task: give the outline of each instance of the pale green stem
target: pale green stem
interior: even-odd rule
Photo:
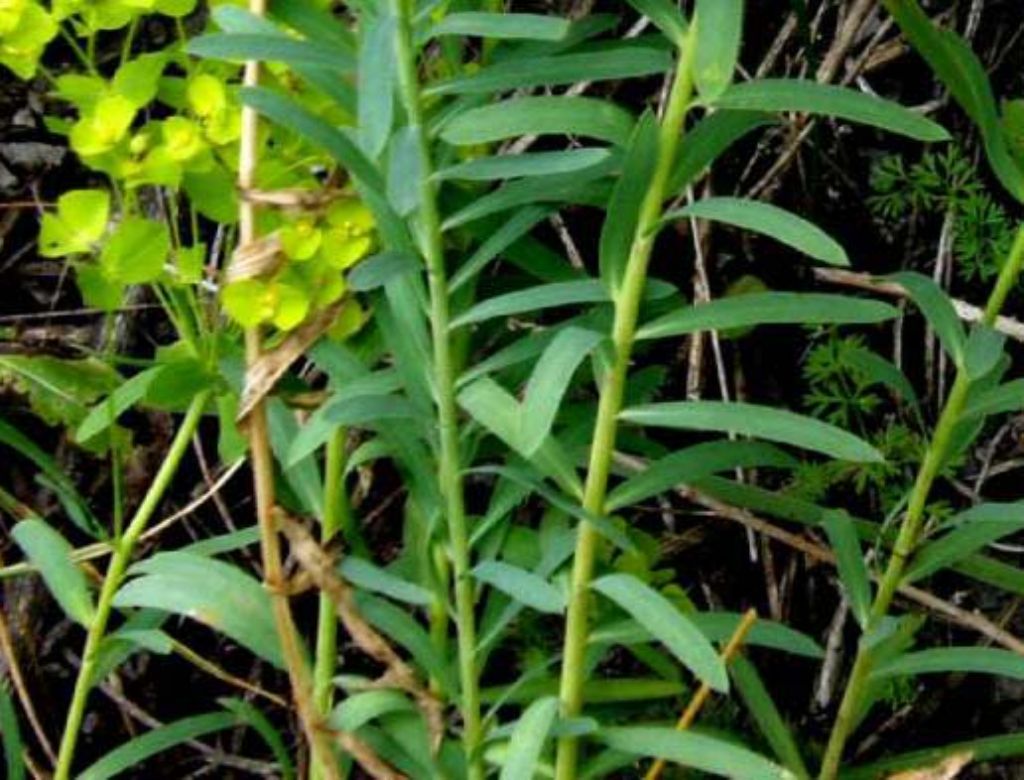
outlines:
[[[325,593],[321,592],[319,597],[318,622],[313,673],[313,700],[317,711],[323,715],[329,714],[333,705],[334,678],[337,664],[338,619],[332,599]],[[321,544],[328,545],[345,527],[347,518],[352,517],[344,484],[346,429],[340,428],[333,432],[326,446],[324,485],[324,510],[321,526]],[[324,776],[321,771],[322,762],[313,761],[310,767],[310,778],[321,780]]]
[[[391,0],[397,24],[395,52],[401,101],[404,107],[409,128],[417,140],[420,179],[414,184],[418,190],[419,244],[426,263],[429,289],[436,405],[437,409],[439,446],[438,483],[444,503],[453,573],[464,745],[469,780],[482,780],[484,773],[480,748],[483,734],[480,713],[478,669],[476,663],[476,633],[473,586],[470,574],[470,554],[464,504],[462,467],[460,463],[459,434],[455,396],[455,365],[452,357],[448,289],[436,186],[432,178],[433,164],[424,128],[419,83],[410,26],[412,11],[410,0]]]
[[[177,471],[188,445],[198,426],[209,394],[205,392],[193,399],[162,463],[140,505],[120,538],[116,540],[99,595],[94,616],[89,626],[79,669],[60,744],[53,780],[69,780],[88,695],[93,685],[99,653],[113,607],[113,600],[122,582],[136,544],[158,506]]]
[[[955,429],[960,420],[967,400],[970,383],[966,370],[960,367],[935,428],[931,442],[919,469],[893,550],[875,596],[864,633],[871,634],[886,616],[899,586],[908,560],[915,550],[926,515],[926,508],[932,487],[948,457]],[[846,743],[855,726],[872,668],[872,659],[862,640],[851,671],[823,759],[819,776],[820,780],[834,780],[838,773]],[[1018,231],[1014,243],[987,302],[982,321],[984,325],[991,326],[996,320],[1010,291],[1016,283],[1024,263],[1024,225]]]
[[[684,41],[659,134],[658,161],[641,208],[621,287],[615,298],[615,314],[613,328],[614,361],[601,386],[598,411],[591,447],[583,501],[583,508],[596,515],[602,515],[617,434],[617,420],[622,407],[624,390],[630,363],[639,308],[647,277],[647,270],[671,170],[682,135],[683,124],[693,91],[692,62],[695,37],[695,24]],[[579,524],[573,567],[563,651],[560,693],[562,718],[577,717],[581,711],[588,629],[589,592],[598,540],[597,532],[589,522]],[[558,741],[556,780],[575,780],[578,757],[578,738],[566,735]]]

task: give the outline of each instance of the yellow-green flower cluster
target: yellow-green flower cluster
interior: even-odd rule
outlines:
[[[47,44],[57,35],[58,29],[57,23],[51,14],[38,3],[27,0],[0,0],[0,63],[9,69],[22,79],[28,79],[35,75],[39,61]]]
[[[354,197],[335,201],[322,215],[301,217],[287,221],[277,231],[283,254],[287,260],[272,277],[237,280],[227,285],[221,294],[224,308],[232,318],[245,328],[269,323],[281,331],[294,329],[307,319],[310,314],[338,301],[346,291],[344,272],[370,253],[375,243],[373,218],[368,209]]]

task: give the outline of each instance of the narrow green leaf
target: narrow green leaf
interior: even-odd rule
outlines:
[[[25,748],[18,720],[17,713],[10,695],[4,686],[0,686],[0,744],[2,744],[5,759],[6,775],[7,780],[26,780],[26,767],[22,755]]]
[[[880,777],[890,777],[895,773],[932,766],[952,755],[971,753],[975,762],[998,761],[1017,758],[1024,755],[1024,732],[979,738],[966,741],[928,748],[885,758],[869,764],[844,769],[840,775],[841,780],[876,780]]]
[[[728,689],[728,680],[724,665],[714,647],[683,613],[663,596],[635,577],[627,574],[611,574],[600,578],[592,583],[592,588],[613,601],[668,648],[678,660],[696,676],[715,690],[724,691]]]
[[[832,265],[849,266],[849,260],[844,248],[822,230],[808,221],[774,205],[759,201],[724,196],[705,198],[685,207],[668,212],[663,216],[661,224],[692,217],[720,222],[766,235],[813,258]]]
[[[512,214],[507,221],[489,235],[473,253],[455,272],[449,282],[449,293],[453,294],[478,275],[480,271],[512,244],[526,234],[535,226],[550,215],[551,209],[541,206],[531,205]]]
[[[258,581],[234,566],[216,559],[185,552],[170,552],[158,554],[134,566],[129,572],[139,575],[121,587],[114,599],[115,606],[152,608],[189,617],[225,634],[275,666],[282,667],[281,652],[268,594]]]
[[[707,303],[690,306],[667,314],[641,327],[636,334],[638,339],[672,337],[704,330],[724,330],[774,324],[816,325],[821,324],[871,324],[894,318],[898,311],[888,304],[878,301],[831,294],[812,293],[765,292],[739,295],[716,299]]]
[[[223,730],[237,725],[238,719],[235,714],[227,712],[215,712],[202,715],[188,717],[160,727],[134,738],[110,752],[76,776],[76,780],[108,780],[154,756],[177,745],[213,732]]]
[[[601,277],[614,296],[619,290],[631,247],[635,239],[640,212],[658,160],[659,146],[659,125],[653,113],[645,112],[638,122],[630,139],[621,174],[612,192],[600,236],[599,247],[599,265]]]
[[[479,94],[571,84],[583,81],[602,81],[641,77],[666,72],[671,66],[671,56],[663,49],[626,44],[591,52],[573,53],[547,57],[517,58],[499,62],[467,75],[458,76],[433,84],[423,91],[428,97],[448,95]],[[574,100],[570,97],[560,100]]]
[[[546,580],[535,573],[497,560],[481,562],[471,572],[474,578],[495,588],[514,600],[541,612],[551,614],[561,614],[565,608],[565,600],[563,594]]]
[[[923,544],[910,561],[904,576],[907,582],[913,582],[959,562],[991,543],[1007,535],[1024,529],[1024,502],[1008,503],[986,503],[977,505],[946,522],[954,529],[937,539]]]
[[[360,589],[380,594],[401,602],[419,606],[428,606],[434,603],[434,595],[430,591],[418,584],[407,580],[384,568],[378,566],[364,559],[348,555],[339,565],[338,570],[345,579]]]
[[[583,700],[590,704],[603,704],[623,702],[647,702],[653,700],[677,697],[688,689],[680,681],[645,678],[615,678],[613,679],[592,679],[585,682],[583,688]],[[533,701],[539,697],[558,693],[559,683],[557,678],[550,677],[530,680],[517,686],[511,694],[507,684],[481,690],[481,701],[490,704],[500,701],[511,704],[519,704]]]
[[[687,26],[686,21],[678,7],[669,0],[627,0],[634,8],[648,18],[671,41],[677,46],[681,46],[684,42]]]
[[[958,367],[963,362],[966,346],[966,338],[962,324],[947,294],[930,278],[919,273],[906,271],[890,275],[885,278],[901,285],[921,311],[936,334],[944,349]]]
[[[778,123],[775,115],[761,112],[730,110],[719,110],[704,117],[688,132],[673,166],[667,189],[668,193],[678,193],[691,184],[723,153],[738,140],[755,129]]]
[[[532,702],[523,713],[517,722],[510,739],[505,761],[498,780],[533,780],[542,751],[558,712],[558,700],[552,696]]]
[[[623,421],[642,425],[708,431],[717,431],[760,438],[792,445],[840,459],[856,462],[883,462],[883,457],[879,452],[858,437],[829,424],[782,409],[751,404],[707,401],[654,403],[625,410],[619,416]]]
[[[741,746],[713,737],[663,726],[606,727],[599,735],[599,739],[612,748],[635,755],[654,757],[713,774],[741,780],[792,780],[792,774],[761,756]]]
[[[579,479],[573,464],[558,441],[551,435],[540,446],[531,451],[525,449],[521,440],[521,409],[515,398],[489,377],[484,376],[466,386],[458,395],[458,403],[474,420],[532,463],[541,474],[551,479],[570,495],[577,495],[580,490]]]
[[[732,660],[729,667],[730,675],[737,691],[758,728],[782,765],[791,771],[795,777],[806,780],[810,777],[793,734],[775,704],[760,675],[752,663],[745,657],[741,655]]]
[[[351,73],[355,65],[351,56],[333,46],[308,40],[299,40],[281,35],[250,33],[214,33],[191,39],[186,46],[186,50],[193,55],[206,58],[241,61],[253,59],[266,62],[280,62],[293,66],[310,66],[329,69],[343,73]]]
[[[371,690],[369,691],[355,692],[349,695],[335,707],[330,716],[328,722],[331,727],[348,732],[354,732],[376,719],[389,713],[410,711],[415,707],[403,694],[394,690]]]
[[[738,58],[743,24],[744,10],[744,0],[697,0],[695,20],[699,30],[694,57],[694,77],[699,93],[704,100],[711,101],[719,97],[731,84]]]
[[[521,206],[549,203],[563,207],[569,205],[588,205],[599,208],[605,205],[611,188],[605,177],[614,166],[614,158],[610,157],[604,161],[574,173],[528,177],[507,182],[498,189],[474,200],[447,218],[442,225],[442,230],[447,231],[490,215]],[[542,278],[550,278],[549,272]]]
[[[1024,407],[1024,379],[1017,379],[1002,384],[994,388],[985,391],[969,402],[961,418],[965,420],[991,415],[1017,411]]]
[[[360,261],[347,275],[348,288],[356,292],[365,292],[382,287],[396,277],[417,272],[423,268],[423,263],[417,256],[410,253],[387,250]]]
[[[931,674],[971,673],[990,674],[1024,680],[1024,658],[1011,651],[996,648],[974,646],[935,648],[902,654],[878,664],[873,669],[871,676],[876,679],[900,676]]]
[[[833,117],[875,127],[922,141],[936,142],[949,140],[950,136],[944,128],[919,114],[890,101],[851,89],[823,84],[809,80],[781,79],[760,79],[733,85],[714,101],[714,105],[721,108],[756,111],[787,112],[792,111]]]
[[[979,128],[981,132],[988,161],[1000,182],[1018,201],[1024,201],[1024,171],[1013,159],[1005,133],[1000,123],[995,97],[984,65],[964,41],[954,31],[936,28],[915,0],[883,0],[883,5],[892,14],[904,35]]]
[[[471,145],[487,143],[527,134],[579,135],[608,141],[614,144],[625,145],[632,131],[633,119],[627,111],[607,101],[582,97],[567,97],[532,96],[512,99],[469,110],[457,116],[442,128],[441,137],[445,142],[455,145]]]
[[[701,443],[670,454],[650,464],[644,470],[613,489],[606,499],[605,510],[610,513],[712,474],[738,468],[752,468],[770,466],[792,468],[799,462],[786,453],[770,445],[758,442],[724,440]]]
[[[867,625],[872,599],[870,577],[852,520],[846,512],[836,510],[829,512],[822,523],[836,557],[839,576],[853,613],[859,624],[863,627]]]
[[[533,453],[540,447],[550,434],[563,399],[575,372],[585,358],[603,338],[601,333],[576,327],[566,327],[559,332],[545,350],[535,367],[526,386],[520,419],[520,443],[525,452]]]
[[[94,406],[75,431],[75,439],[80,443],[87,442],[108,428],[126,411],[143,399],[151,387],[159,378],[166,366],[156,366],[137,374],[123,383],[105,399]]]
[[[964,348],[964,368],[971,381],[980,379],[990,372],[997,365],[1004,354],[1004,348],[1006,336],[990,327],[977,323],[971,329]]]
[[[532,313],[545,309],[585,303],[593,303],[606,302],[609,298],[607,289],[598,280],[584,279],[576,281],[546,284],[497,296],[480,302],[452,320],[450,326],[453,330],[467,325],[526,312]]]
[[[290,751],[286,745],[280,731],[276,728],[262,711],[253,704],[245,699],[224,697],[217,700],[220,705],[237,717],[239,721],[255,730],[270,749],[278,765],[282,780],[294,780],[296,774]]]
[[[393,50],[395,19],[388,14],[368,15],[363,18],[358,59],[357,90],[358,126],[361,145],[371,158],[376,158],[385,148],[392,125],[394,101],[393,94],[395,56]]]
[[[438,170],[433,178],[441,180],[486,181],[565,173],[573,173],[607,161],[611,155],[606,148],[583,148],[560,151],[532,152],[479,157]]]
[[[441,21],[430,28],[429,35],[435,37],[451,35],[458,36],[474,36],[492,39],[519,39],[553,41],[559,41],[566,36],[570,28],[570,21],[559,17],[538,14],[514,13],[459,12],[446,15]]]
[[[66,614],[81,625],[88,627],[94,618],[95,609],[85,574],[72,559],[73,548],[59,533],[40,519],[31,518],[19,522],[11,532],[12,537],[41,575],[48,589]]]

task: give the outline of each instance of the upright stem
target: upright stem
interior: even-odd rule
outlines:
[[[350,524],[351,512],[344,486],[345,452],[344,453],[346,430],[340,428],[333,432],[326,446],[324,490],[324,511],[321,524],[321,544],[328,545],[339,532],[348,535],[345,531],[346,523]],[[338,621],[334,603],[326,593],[321,593],[319,598],[317,634],[313,675],[313,696],[316,708],[321,713],[329,712],[333,703],[333,683],[337,662]],[[323,777],[316,766],[310,766],[310,776],[318,780]]]
[[[418,188],[419,244],[426,263],[429,288],[436,402],[438,418],[439,452],[438,481],[445,508],[454,583],[464,745],[470,780],[482,780],[484,772],[480,748],[482,737],[478,672],[475,659],[476,639],[473,585],[469,574],[470,554],[464,504],[462,467],[460,463],[459,436],[455,397],[455,366],[452,355],[447,275],[435,184],[432,179],[433,164],[424,128],[415,50],[412,43],[411,28],[412,9],[410,0],[390,0],[397,24],[395,47],[400,95],[410,130],[417,139],[419,162],[419,180],[413,185]]]
[[[692,63],[696,25],[692,25],[682,48],[664,116],[661,122],[657,165],[642,205],[621,288],[616,297],[613,329],[614,361],[602,383],[582,506],[594,514],[602,514],[617,433],[617,421],[622,405],[640,303],[646,280],[649,261],[672,167],[682,135],[683,122],[692,96]],[[592,578],[598,534],[591,524],[583,521],[579,526],[573,568],[564,642],[560,693],[562,717],[576,717],[582,709],[582,690],[585,677],[584,660],[588,634],[589,587]],[[556,780],[573,780],[576,775],[579,742],[573,735],[559,739],[556,766]]]
[[[326,730],[319,728],[320,716],[313,701],[312,678],[304,647],[291,611],[282,564],[279,534],[275,518],[275,490],[272,457],[265,406],[262,402],[256,404],[246,420],[254,487],[264,585],[268,591],[283,657],[300,722],[310,745],[314,763],[323,777],[332,780],[339,777],[332,746]],[[239,212],[239,247],[250,245],[257,239],[255,206],[247,195],[253,186],[258,153],[258,113],[247,105],[242,107],[238,182],[241,193]],[[263,354],[260,328],[248,328],[245,332],[246,365],[253,366]],[[248,87],[256,87],[260,79],[259,61],[250,60],[245,63],[243,84]],[[256,16],[266,15],[266,0],[249,0],[249,11]]]
[[[864,631],[866,636],[875,630],[887,614],[900,583],[907,563],[917,544],[926,515],[925,510],[932,487],[948,457],[954,431],[964,410],[970,387],[970,380],[964,368],[960,367],[936,425],[931,442],[920,467],[909,499],[906,512],[884,574],[880,582]],[[819,776],[820,780],[834,780],[840,768],[843,751],[856,722],[872,667],[872,656],[861,641],[828,743]],[[991,326],[996,320],[1010,291],[1019,277],[1024,259],[1024,225],[1018,230],[1014,243],[987,302],[982,321],[984,325]]]
[[[189,443],[197,428],[209,394],[204,392],[193,400],[169,449],[143,500],[122,535],[113,542],[112,553],[98,598],[95,615],[88,629],[80,666],[60,743],[54,780],[68,780],[85,711],[86,701],[93,684],[99,653],[113,607],[113,600],[122,582],[136,544],[159,504],[177,471]]]

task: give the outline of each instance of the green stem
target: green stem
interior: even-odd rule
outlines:
[[[452,354],[447,276],[432,160],[424,127],[415,52],[411,34],[411,0],[390,0],[397,23],[395,50],[400,94],[409,128],[417,139],[419,162],[419,244],[426,263],[429,288],[436,404],[438,417],[439,454],[438,481],[445,508],[454,586],[458,654],[461,690],[461,712],[468,780],[482,780],[484,772],[480,748],[483,734],[480,712],[478,669],[476,663],[476,633],[473,586],[470,574],[470,553],[465,513],[455,394],[455,365]]]
[[[112,554],[97,602],[96,611],[88,630],[81,661],[59,748],[54,780],[68,780],[85,711],[86,701],[93,684],[99,653],[113,607],[113,600],[122,582],[136,544],[158,506],[176,473],[190,441],[198,426],[209,394],[204,391],[192,401],[169,449],[143,500],[120,538],[115,541]]]
[[[659,132],[658,162],[641,208],[621,288],[616,297],[613,329],[614,363],[602,382],[582,504],[587,511],[600,515],[603,511],[617,433],[617,419],[622,407],[625,385],[630,363],[639,308],[647,276],[647,270],[671,170],[682,135],[683,124],[693,91],[692,64],[696,25],[692,25],[681,49],[673,84]],[[588,635],[589,588],[592,579],[598,534],[591,524],[583,521],[579,526],[573,568],[564,642],[560,692],[562,718],[577,717],[582,709],[582,693],[585,676],[585,652]],[[559,739],[555,780],[573,780],[576,776],[578,741],[573,735]]]
[[[337,648],[338,622],[334,602],[322,591],[319,597],[318,622],[313,673],[313,701],[318,712],[325,716],[333,706],[333,681],[337,664]],[[324,512],[321,525],[321,544],[328,545],[339,532],[344,532],[345,518],[351,516],[344,484],[345,456],[345,429],[339,428],[333,432],[326,446],[324,490]],[[320,771],[321,761],[312,761],[310,768],[310,777],[316,780],[323,777]]]
[[[899,586],[907,563],[918,542],[925,519],[927,502],[934,484],[948,458],[954,432],[963,412],[970,387],[970,380],[964,368],[960,367],[938,420],[928,449],[919,469],[893,549],[873,602],[864,634],[869,636],[886,616]],[[872,657],[861,641],[833,727],[819,773],[820,780],[834,780],[839,770],[845,745],[856,724],[872,667]],[[1024,263],[1024,226],[1021,226],[987,303],[982,320],[987,327],[994,324],[1010,291],[1016,283]]]

